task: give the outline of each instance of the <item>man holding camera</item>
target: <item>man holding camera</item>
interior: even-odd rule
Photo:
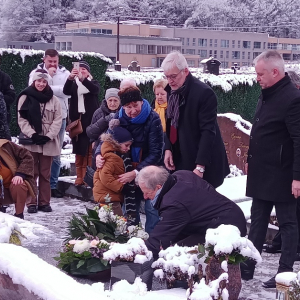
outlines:
[[[38,69],[43,69],[47,71],[51,78],[49,84],[55,96],[60,100],[62,111],[62,125],[59,134],[61,148],[63,146],[64,136],[66,125],[66,121],[68,114],[68,97],[63,92],[63,88],[66,81],[70,73],[67,69],[59,64],[59,56],[58,52],[54,49],[47,49],[43,59],[43,63],[39,64],[36,69],[31,72],[29,76],[29,85],[31,85],[33,81],[32,79],[34,72]],[[51,170],[50,184],[51,186],[51,197],[60,198],[64,195],[56,189],[56,188],[60,171],[60,156],[55,156],[52,163]]]

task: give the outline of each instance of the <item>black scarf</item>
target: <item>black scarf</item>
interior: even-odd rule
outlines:
[[[40,104],[45,104],[51,100],[53,96],[53,92],[51,88],[46,88],[42,91],[41,92],[30,86],[29,87],[22,91],[18,97],[19,102],[19,98],[23,95],[27,95],[26,99],[21,107],[19,111],[21,117],[28,120],[29,124],[35,129],[36,133],[41,133],[42,131],[42,117],[40,109]]]
[[[173,175],[169,175],[169,176],[166,182],[164,183],[161,191],[154,206],[155,209],[158,211],[161,205],[162,200],[165,194],[176,184],[177,180]]]

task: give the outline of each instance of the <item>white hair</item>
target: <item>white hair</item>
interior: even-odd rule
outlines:
[[[167,180],[169,176],[169,172],[164,168],[162,167],[152,166],[148,166],[144,168],[138,173],[138,175],[137,180],[138,184],[143,183],[148,189],[155,190],[155,189],[157,185],[161,185],[162,186]]]
[[[136,83],[135,79],[133,78],[125,78],[121,81],[120,86],[120,90],[133,86],[137,86]]]
[[[178,51],[171,51],[173,52],[169,53],[163,61],[161,65],[161,67],[163,70],[164,71],[168,71],[175,67],[176,67],[181,71],[189,67],[188,66],[186,59],[183,55],[183,54]]]
[[[263,60],[270,69],[277,69],[281,75],[284,75],[285,71],[284,61],[280,53],[274,50],[269,50],[263,52],[259,55],[253,60],[254,65],[256,65],[259,61]]]

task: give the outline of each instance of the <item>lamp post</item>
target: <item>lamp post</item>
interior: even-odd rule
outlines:
[[[120,16],[117,16],[117,59],[115,65],[115,70],[117,71],[121,71],[121,67],[119,55],[120,53],[120,48],[119,50],[120,46]]]

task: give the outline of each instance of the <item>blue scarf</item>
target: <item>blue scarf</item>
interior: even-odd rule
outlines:
[[[140,114],[134,118],[131,118],[126,115],[125,111],[122,106],[119,112],[120,125],[122,126],[123,124],[122,119],[128,124],[127,128],[133,135],[133,137],[134,141],[139,142],[143,142],[141,141],[143,133],[144,132],[139,132],[139,137],[135,136],[135,131],[133,131],[129,130],[134,126],[131,125],[137,125],[138,128],[143,126],[138,126],[144,124],[149,116],[151,112],[151,107],[148,101],[144,99],[143,98],[143,103]],[[135,142],[133,142],[133,146],[131,147],[131,151],[132,161],[135,162],[140,162],[140,155],[142,147],[140,146],[134,146]]]

